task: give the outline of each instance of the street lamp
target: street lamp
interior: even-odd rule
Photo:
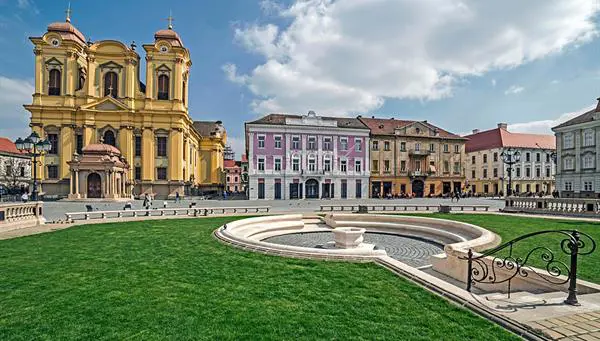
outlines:
[[[37,176],[37,157],[41,156],[46,153],[50,151],[52,146],[48,140],[41,140],[39,135],[34,131],[26,139],[18,138],[15,142],[16,147],[19,151],[24,152],[33,158],[33,187],[31,197],[33,201],[38,201]]]
[[[515,150],[511,148],[508,148],[501,153],[502,161],[508,165],[509,187],[507,191],[507,196],[511,196],[513,194],[512,185],[512,177],[513,165],[520,161],[521,154],[519,150]]]

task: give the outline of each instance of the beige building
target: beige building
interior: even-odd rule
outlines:
[[[545,135],[514,133],[508,132],[506,123],[500,123],[497,128],[485,131],[474,130],[472,135],[465,136],[468,140],[466,146],[467,156],[465,166],[469,190],[474,194],[485,195],[503,195],[508,193],[509,183],[509,167],[503,162],[502,153],[510,149],[513,152],[519,151],[520,159],[512,167],[512,190],[517,195],[523,195],[529,193],[539,193],[550,194],[554,189],[554,182],[555,166],[552,154],[555,150],[555,140],[553,135]]]
[[[358,117],[370,130],[371,143],[369,152],[371,176],[370,181],[370,197],[385,197],[406,194],[413,194],[418,197],[443,195],[464,189],[465,175],[462,167],[465,156],[465,145],[466,139],[446,131],[425,121],[413,121]]]

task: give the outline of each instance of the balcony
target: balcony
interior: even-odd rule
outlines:
[[[431,152],[428,150],[418,150],[413,149],[409,150],[409,155],[416,156],[428,156]]]
[[[414,171],[409,171],[409,177],[425,177],[429,175],[429,173],[419,170],[412,170]]]

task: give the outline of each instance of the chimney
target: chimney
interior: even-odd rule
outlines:
[[[472,134],[476,134],[480,132],[480,130],[478,129],[473,129],[472,132]]]
[[[600,109],[600,97],[598,98],[597,99],[598,103],[596,109],[596,111],[599,111]]]
[[[498,125],[497,125],[499,129],[507,130],[507,123],[498,123]]]

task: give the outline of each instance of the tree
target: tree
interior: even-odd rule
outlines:
[[[27,187],[31,178],[30,174],[31,170],[30,163],[28,160],[15,157],[5,157],[0,165],[0,173],[5,186],[7,187],[10,192],[15,193],[20,192],[22,186]]]

